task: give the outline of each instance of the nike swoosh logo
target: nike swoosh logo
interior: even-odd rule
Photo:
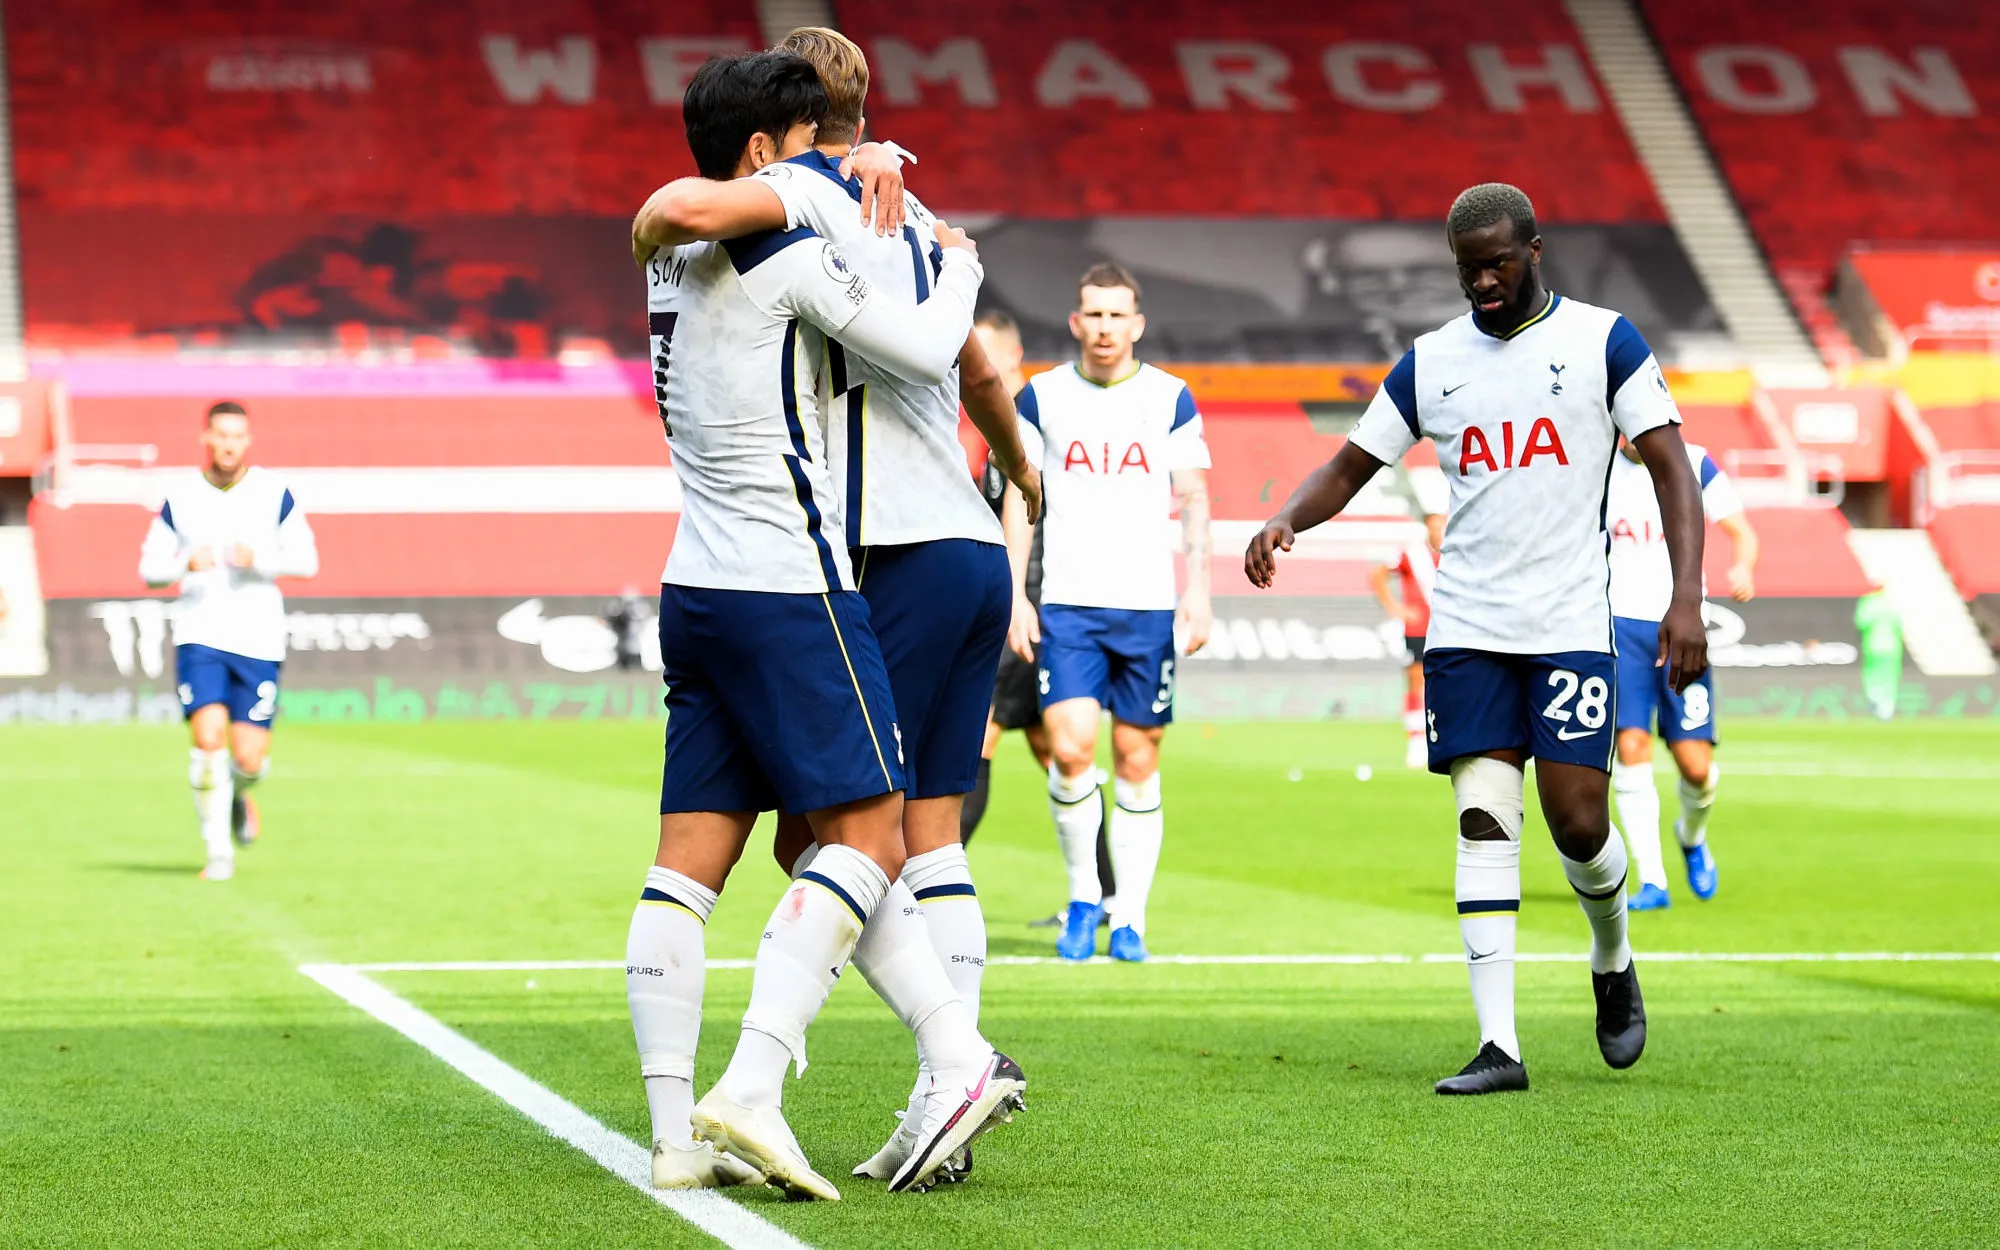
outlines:
[[[1557,732],[1557,736],[1560,741],[1568,741],[1590,736],[1597,731],[1586,729],[1573,732],[1565,729]]]
[[[1462,389],[1470,383],[1462,383],[1457,386],[1443,389],[1443,397],[1449,397],[1458,390]]]
[[[1476,963],[1491,957],[1497,953],[1497,948],[1484,952],[1468,951],[1468,962]]]

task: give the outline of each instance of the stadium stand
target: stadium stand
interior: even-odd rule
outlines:
[[[2000,33],[1984,6],[1925,0],[1890,5],[1868,0],[1830,0],[1812,6],[1809,19],[1796,6],[1746,5],[1727,0],[1645,0],[1644,12],[1731,188],[1780,274],[1802,273],[1807,287],[1824,293],[1836,262],[1852,241],[1951,243],[2000,238],[2000,211],[1989,192],[2000,167]]]

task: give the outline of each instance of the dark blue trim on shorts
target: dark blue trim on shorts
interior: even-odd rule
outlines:
[[[864,926],[867,921],[867,915],[849,893],[837,883],[825,876],[810,869],[800,875],[800,880],[811,881],[826,888],[840,899]]]

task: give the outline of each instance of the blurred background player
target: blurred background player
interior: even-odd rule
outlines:
[[[1446,518],[1438,512],[1424,514],[1425,541],[1406,543],[1394,561],[1375,566],[1370,572],[1370,585],[1387,616],[1403,624],[1408,657],[1404,726],[1406,733],[1405,768],[1425,768],[1429,756],[1424,734],[1423,661],[1430,616],[1430,604]],[[1400,581],[1400,599],[1390,593],[1391,575]]]
[[[1019,730],[1041,773],[1048,773],[1052,758],[1041,716],[1036,659],[1019,655],[1010,646],[1001,657],[976,789],[967,796],[962,813],[961,842],[968,844],[989,802],[991,763],[1004,731]],[[1019,578],[1024,597],[1016,602],[1015,615],[1039,613],[1041,601],[1044,524],[1028,522],[1020,496],[989,454],[981,474],[981,491],[996,514],[1002,517],[1009,536],[1010,560],[1025,565]],[[1023,349],[1018,326],[1012,315],[996,307],[980,314],[973,328],[990,360],[1017,401],[1027,382],[1022,369]],[[1101,900],[1101,924],[1107,924],[1116,889],[1105,826],[1101,819],[1096,844],[1096,860]],[[1060,927],[1067,918],[1067,904],[1048,918],[1031,922],[1031,927]]]
[[[1069,327],[1081,348],[1079,361],[1036,376],[1020,393],[1023,438],[1043,472],[1046,503],[1043,600],[1039,613],[1025,602],[1024,565],[1016,570],[1016,611],[1009,644],[1023,659],[1038,653],[1038,688],[1053,761],[1049,773],[1051,807],[1070,880],[1071,901],[1057,953],[1068,960],[1092,957],[1104,901],[1096,870],[1095,842],[1104,819],[1095,759],[1101,713],[1111,711],[1115,782],[1108,841],[1118,883],[1109,954],[1124,961],[1145,959],[1146,907],[1164,836],[1158,749],[1172,712],[1178,629],[1186,639],[1180,653],[1197,653],[1211,634],[1208,450],[1193,395],[1182,380],[1134,358],[1145,326],[1138,283],[1123,267],[1103,262],[1084,273]],[[1178,501],[1186,550],[1187,590],[1176,602],[1173,546],[1162,525]]]
[[[256,840],[259,816],[248,792],[269,772],[268,751],[287,639],[283,599],[275,578],[316,576],[319,562],[313,531],[281,477],[249,463],[251,429],[245,407],[225,400],[208,407],[201,441],[209,459],[201,473],[172,484],[143,541],[138,574],[150,588],[180,584],[173,619],[176,683],[191,737],[189,779],[207,860],[201,876],[214,882],[232,878],[235,847]]]
[[[1864,696],[1876,718],[1886,721],[1894,717],[1899,697],[1904,654],[1903,632],[1900,616],[1885,587],[1878,581],[1873,583],[1871,591],[1856,602],[1854,620],[1860,641],[1861,681]]]
[[[952,379],[970,338],[972,308],[983,273],[964,234],[932,224],[933,252],[867,236],[895,249],[903,280],[913,253],[925,264],[924,295],[866,278],[826,236],[808,227],[785,229],[787,214],[814,215],[777,191],[834,185],[824,156],[808,151],[832,105],[812,62],[785,50],[710,61],[693,78],[683,100],[688,139],[702,176],[657,191],[634,221],[634,255],[645,263],[663,423],[687,499],[663,578],[661,641],[669,707],[659,852],[628,936],[628,992],[654,1124],[654,1184],[701,1188],[744,1179],[690,1138],[689,1130],[796,1196],[838,1199],[838,1190],[808,1163],[780,1110],[786,1065],[805,1066],[804,1034],[850,955],[913,1031],[937,1084],[890,1179],[892,1191],[919,1187],[1025,1086],[1016,1066],[985,1043],[930,944],[909,889],[905,798],[936,763],[917,719],[908,745],[861,581],[872,549],[853,537],[870,519],[857,492],[845,517],[819,405],[847,389],[834,379],[830,395],[809,384],[820,369],[934,389]],[[737,1049],[720,1081],[690,1109],[701,997],[702,927],[761,810],[802,816],[794,880],[767,922]],[[912,556],[946,584],[963,633],[991,615],[984,664],[970,681],[951,677],[966,637],[944,637],[944,683],[967,698],[959,791],[969,789],[1006,614],[1005,555],[993,533],[984,596],[975,571],[949,567],[953,552],[890,551],[888,563]],[[776,224],[715,245],[688,222],[687,198],[760,203]],[[971,521],[997,531],[963,470],[955,395],[945,406],[949,459]],[[843,182],[825,229],[866,233]],[[941,823],[956,846],[956,805]]]
[[[1665,908],[1671,904],[1659,832],[1660,802],[1651,759],[1655,721],[1678,767],[1680,812],[1673,829],[1685,859],[1690,889],[1700,900],[1712,897],[1717,887],[1717,867],[1706,842],[1706,828],[1720,777],[1713,759],[1715,736],[1712,669],[1677,693],[1667,683],[1665,670],[1657,666],[1659,621],[1673,599],[1673,577],[1657,495],[1635,447],[1625,441],[1612,465],[1605,513],[1610,531],[1610,597],[1618,644],[1617,755],[1611,774],[1618,815],[1638,870],[1639,886],[1627,905],[1635,912]],[[1760,544],[1730,481],[1701,446],[1689,444],[1686,451],[1700,484],[1704,514],[1728,535],[1733,546],[1728,589],[1735,602],[1751,600]]]
[[[1590,965],[1599,1052],[1615,1070],[1632,1066],[1645,1048],[1646,1017],[1628,937],[1625,846],[1611,831],[1608,806],[1616,669],[1604,529],[1604,491],[1620,434],[1638,443],[1666,516],[1673,585],[1656,652],[1677,691],[1699,676],[1707,660],[1700,610],[1702,525],[1698,488],[1679,434],[1679,414],[1652,351],[1626,317],[1549,292],[1540,275],[1541,243],[1529,197],[1513,186],[1488,182],[1463,191],[1450,208],[1446,230],[1470,313],[1420,338],[1390,372],[1345,446],[1304,482],[1246,550],[1245,575],[1259,588],[1271,586],[1276,552],[1291,549],[1297,532],[1335,516],[1384,465],[1399,462],[1420,437],[1432,437],[1452,492],[1426,656],[1426,720],[1432,771],[1450,775],[1458,811],[1457,904],[1482,1046],[1461,1072],[1436,1083],[1439,1094],[1472,1095],[1528,1088],[1514,1021],[1514,970],[1526,761],[1534,757],[1542,812],[1592,933]]]

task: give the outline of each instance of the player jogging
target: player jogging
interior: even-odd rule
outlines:
[[[1137,280],[1120,266],[1102,262],[1083,274],[1069,328],[1081,346],[1079,361],[1033,377],[1017,401],[1030,454],[1043,468],[1046,507],[1043,594],[1039,614],[1026,600],[1023,568],[1016,568],[1016,607],[1009,645],[1025,659],[1039,642],[1038,676],[1042,710],[1054,761],[1048,776],[1051,809],[1069,876],[1071,902],[1056,950],[1064,959],[1090,959],[1104,909],[1094,849],[1103,815],[1095,757],[1101,711],[1111,711],[1115,782],[1108,841],[1118,885],[1109,949],[1113,959],[1145,960],[1146,908],[1164,837],[1158,749],[1172,715],[1178,622],[1189,655],[1203,647],[1210,634],[1208,452],[1193,395],[1182,380],[1134,358],[1145,325]],[[1176,607],[1174,550],[1161,525],[1178,500],[1186,546],[1187,589]]]
[[[1706,829],[1720,777],[1712,755],[1716,739],[1712,671],[1706,671],[1680,693],[1670,688],[1654,663],[1659,623],[1673,599],[1673,578],[1658,498],[1636,450],[1627,442],[1614,461],[1606,499],[1610,538],[1610,598],[1618,642],[1617,753],[1611,776],[1619,820],[1636,860],[1639,886],[1627,905],[1632,911],[1668,908],[1670,899],[1660,837],[1660,798],[1653,779],[1652,744],[1655,722],[1678,768],[1680,809],[1673,829],[1683,853],[1691,892],[1700,899],[1712,898],[1719,884],[1715,862],[1706,842]],[[1728,588],[1734,601],[1750,601],[1759,545],[1730,481],[1700,445],[1685,448],[1699,481],[1704,514],[1728,535],[1733,546]]]
[[[248,462],[252,434],[244,406],[220,401],[207,409],[202,439],[209,461],[201,473],[171,486],[143,541],[138,574],[149,588],[180,584],[173,620],[177,688],[191,735],[189,778],[206,855],[202,878],[219,882],[233,877],[235,847],[255,841],[261,822],[249,791],[268,774],[270,738],[286,646],[286,623],[277,577],[313,577],[319,569],[314,534],[290,490],[278,475]]]
[[[659,405],[686,502],[663,577],[661,639],[669,711],[659,852],[628,933],[628,994],[653,1121],[655,1185],[694,1188],[763,1178],[796,1196],[838,1199],[838,1190],[809,1165],[779,1109],[786,1064],[805,1066],[804,1032],[903,869],[904,750],[888,677],[847,552],[813,376],[835,345],[921,387],[943,383],[966,340],[982,270],[965,236],[937,223],[935,285],[921,306],[871,284],[830,242],[807,227],[759,232],[724,244],[692,243],[660,219],[658,193],[634,220],[634,254],[645,263]],[[705,922],[760,810],[803,813],[821,849],[784,894],[764,930],[742,1032],[727,1071],[696,1107],[691,1090],[702,994]],[[829,101],[810,63],[788,52],[766,52],[712,60],[693,76],[683,101],[688,143],[703,178],[739,178],[807,150]],[[909,969],[934,1002],[922,1040],[948,1112],[926,1121],[896,1189],[920,1183],[1026,1086],[1016,1065],[986,1045],[928,949]]]
[[[1621,432],[1639,448],[1661,502],[1674,581],[1655,656],[1677,692],[1701,675],[1707,654],[1700,610],[1701,517],[1699,496],[1664,376],[1641,336],[1623,316],[1549,293],[1539,277],[1540,244],[1530,200],[1513,186],[1488,183],[1463,191],[1449,210],[1448,237],[1472,312],[1420,337],[1390,372],[1346,445],[1310,476],[1249,544],[1244,568],[1253,585],[1270,587],[1277,552],[1290,549],[1297,533],[1336,515],[1383,465],[1399,460],[1421,436],[1434,439],[1451,495],[1425,658],[1426,714],[1431,770],[1452,777],[1459,831],[1455,892],[1482,1044],[1471,1063],[1435,1087],[1442,1094],[1476,1094],[1528,1088],[1515,1028],[1513,986],[1525,761],[1534,756],[1542,811],[1592,932],[1590,959],[1599,1051],[1613,1069],[1636,1063],[1645,1043],[1645,1013],[1627,936],[1624,840],[1611,836],[1607,791],[1613,751],[1616,673],[1603,514],[1606,484]]]
[[[854,1170],[857,1175],[892,1181],[907,1160],[917,1173],[905,1185],[923,1185],[934,1167],[914,1157],[928,1117],[949,1115],[957,1104],[935,1099],[925,1022],[943,1003],[933,992],[947,986],[975,1021],[986,954],[985,925],[960,838],[962,799],[976,784],[989,699],[1008,624],[1010,579],[1002,533],[966,468],[958,433],[960,400],[1039,508],[1040,475],[1022,451],[1010,394],[970,333],[959,352],[959,370],[937,385],[914,384],[830,342],[818,377],[829,467],[858,591],[867,601],[893,693],[909,782],[902,819],[908,865],[855,947],[855,965],[918,1037],[920,1070],[900,1126],[882,1150]],[[862,181],[840,173],[859,135],[869,72],[858,46],[825,27],[793,31],[779,46],[812,62],[829,96],[829,110],[812,149],[734,185],[695,180],[663,197],[662,218],[726,238],[768,228],[810,228],[835,243],[865,281],[915,306],[928,300],[942,261],[928,209],[896,187],[897,206],[910,223],[884,237],[861,220]],[[817,854],[807,822],[789,813],[781,820],[773,852],[789,874],[804,872]]]
[[[1423,768],[1429,760],[1424,728],[1423,662],[1438,555],[1444,531],[1445,516],[1429,512],[1423,516],[1425,540],[1405,543],[1395,560],[1375,566],[1370,572],[1370,585],[1387,616],[1403,625],[1408,656],[1404,726],[1406,734],[1405,768]],[[1390,576],[1400,579],[1400,600],[1390,593]]]

